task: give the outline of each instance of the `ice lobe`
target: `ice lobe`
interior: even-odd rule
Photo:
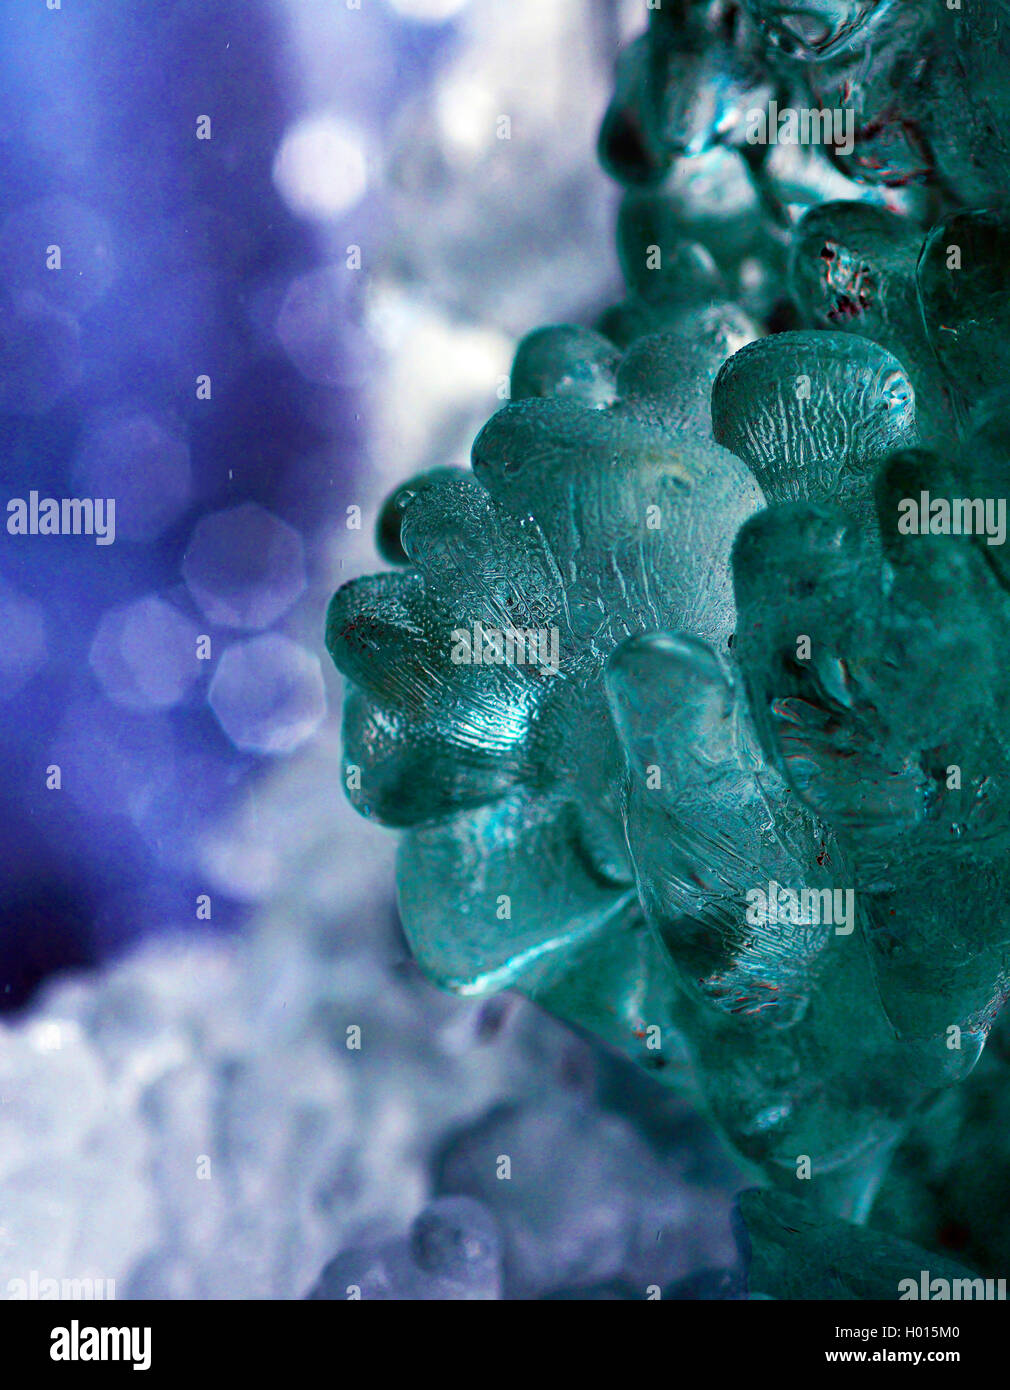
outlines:
[[[725,362],[713,389],[713,436],[750,466],[771,503],[800,499],[846,501],[865,514],[869,510],[874,471],[891,451],[917,442],[914,393],[905,369],[889,352],[867,339],[826,332],[782,333],[749,345]]]

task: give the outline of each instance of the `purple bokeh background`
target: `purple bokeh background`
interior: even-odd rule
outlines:
[[[296,113],[298,56],[280,7],[260,0],[112,6],[99,0],[76,0],[52,11],[42,3],[8,8],[2,17],[6,78],[0,98],[0,326],[0,497],[90,497],[117,497],[117,536],[109,547],[82,536],[0,536],[0,796],[0,1008],[17,1008],[55,968],[96,963],[148,932],[235,927],[243,918],[240,904],[215,891],[211,923],[196,917],[196,900],[207,888],[196,851],[201,836],[272,759],[304,740],[323,714],[330,677],[318,663],[321,611],[334,578],[326,539],[353,499],[363,433],[354,277],[335,282],[329,245],[375,242],[381,220],[381,193],[368,193],[320,234],[286,207],[272,177],[275,155]],[[452,24],[414,23],[383,6],[346,13],[347,54],[334,102],[380,133],[453,41]],[[61,268],[47,269],[47,247],[60,246]],[[47,767],[60,766],[61,789],[47,788]],[[197,139],[197,120],[210,115],[211,139]],[[196,659],[199,636],[210,637],[210,658]],[[201,376],[210,376],[210,399],[197,399]]]

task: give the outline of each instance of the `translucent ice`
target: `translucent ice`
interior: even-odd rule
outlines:
[[[191,932],[147,945],[103,973],[56,982],[28,1017],[0,1022],[1,1290],[31,1277],[112,1279],[117,1298],[304,1298],[332,1271],[354,1266],[334,1295],[345,1300],[351,1276],[369,1298],[368,1271],[380,1264],[394,1296],[501,1297],[505,1285],[544,1271],[536,1294],[556,1287],[557,1271],[592,1266],[605,1281],[618,1277],[634,1232],[642,1258],[679,1276],[731,1261],[727,1209],[738,1177],[715,1152],[703,1175],[694,1159],[705,1133],[670,1097],[637,1096],[644,1115],[667,1126],[664,1143],[639,1132],[631,1118],[636,1080],[623,1067],[612,1081],[624,1111],[608,1114],[599,1072],[618,1066],[522,1000],[460,1001],[432,989],[408,962],[375,876],[364,869],[373,839],[328,787],[341,768],[336,740],[328,737],[260,783],[242,820],[219,829],[218,864],[227,856],[248,866],[270,854],[278,864],[248,937],[238,940]],[[463,1137],[491,1114],[495,1148],[516,1153],[519,1203],[509,1207],[504,1183],[491,1178],[495,1210],[472,1193],[460,1160],[455,1191],[440,1180]],[[536,1137],[550,1113],[581,1118],[560,1128],[565,1143],[582,1134],[577,1151],[592,1198],[593,1221],[583,1224],[581,1201],[571,1199],[554,1224],[558,1253],[545,1241],[531,1187],[560,1194],[571,1182],[571,1161]],[[626,1234],[601,1246],[596,1235],[608,1205],[620,1211]],[[593,1176],[598,1145],[617,1141],[607,1174]],[[664,1221],[662,1242],[651,1218]]]
[[[956,213],[933,228],[923,246],[917,272],[919,300],[929,342],[941,366],[971,406],[992,389],[1005,386],[1010,358],[1007,333],[1010,328],[1010,277],[1007,270],[1007,254],[1010,249],[1010,222],[1004,214],[993,210]]]
[[[399,866],[400,911],[414,952],[435,980],[467,995],[512,986],[607,1039],[701,1102],[764,1181],[823,1210],[805,1219],[812,1285],[832,1284],[816,1261],[823,1211],[865,1222],[891,1157],[947,1088],[970,1077],[1009,993],[1005,850],[1010,816],[1010,753],[1003,728],[1010,463],[1004,221],[1006,95],[999,75],[1004,3],[988,16],[884,0],[751,0],[741,7],[685,2],[652,11],[649,30],[624,52],[599,144],[604,162],[626,187],[617,233],[626,294],[588,329],[565,325],[530,334],[515,357],[511,403],[490,419],[472,446],[473,472],[433,471],[403,489],[381,515],[382,550],[401,570],[343,588],[331,603],[327,644],[348,681],[345,782],[360,810],[404,829]],[[874,1241],[838,1228],[854,1267],[838,1277],[849,1294],[876,1288]],[[778,136],[803,115],[830,118],[805,142]],[[516,658],[515,636],[543,633],[546,645],[534,659]]]
[[[954,403],[922,322],[917,285],[917,264],[923,243],[917,226],[891,211],[854,202],[830,202],[809,211],[798,226],[791,254],[791,288],[802,311],[815,326],[857,334],[873,340],[897,358],[907,370],[914,388],[919,428],[925,439],[947,442],[954,434]]]
[[[751,1294],[784,1299],[893,1301],[901,1297],[972,1297],[971,1292],[958,1293],[975,1272],[953,1260],[884,1233],[816,1216],[803,1203],[779,1194],[751,1191],[741,1196],[741,1236],[749,1264],[748,1286]],[[922,1292],[924,1273],[927,1292]]]
[[[891,451],[917,442],[914,393],[906,373],[897,358],[866,339],[820,332],[779,334],[747,346],[724,364],[712,392],[713,435],[751,467],[769,501],[840,498],[865,512],[876,468]]]
[[[760,492],[743,466],[704,436],[695,407],[712,375],[711,358],[677,339],[652,339],[650,353],[628,353],[615,374],[616,400],[608,407],[571,400],[564,366],[573,338],[557,332],[552,340],[552,378],[562,384],[561,395],[518,401],[495,416],[474,444],[474,476],[429,481],[402,494],[402,544],[415,570],[354,583],[339,592],[329,610],[328,641],[335,661],[354,684],[345,712],[351,796],[364,810],[392,823],[418,825],[404,845],[402,909],[408,934],[437,977],[467,991],[524,978],[544,988],[569,971],[565,943],[591,945],[607,918],[620,913],[632,886],[618,804],[620,757],[603,690],[603,664],[616,645],[637,628],[694,621],[700,633],[724,650],[734,623],[725,557],[739,523],[760,506]],[[507,663],[484,657],[484,632],[544,634],[547,658]],[[462,930],[449,939],[442,928],[449,905]],[[504,894],[513,927],[501,932]]]

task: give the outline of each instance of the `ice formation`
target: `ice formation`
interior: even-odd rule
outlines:
[[[590,329],[569,324],[535,331],[518,346],[509,400],[475,439],[471,470],[432,470],[397,491],[382,519],[383,553],[400,568],[341,588],[329,608],[328,648],[348,681],[344,781],[358,810],[402,830],[398,874],[401,917],[415,955],[433,980],[469,996],[514,987],[695,1094],[770,1193],[746,1205],[754,1291],[797,1297],[772,1255],[795,1199],[812,1223],[842,1220],[856,1274],[829,1296],[865,1297],[923,1252],[896,1245],[931,1184],[912,1156],[924,1127],[942,1122],[953,1144],[988,1069],[971,1078],[1007,994],[1007,750],[1005,737],[1006,517],[1010,461],[1004,394],[1008,319],[1005,81],[1010,8],[1001,0],[955,10],[906,0],[680,1],[652,12],[650,30],[624,53],[599,145],[606,166],[627,186],[617,233],[628,293]],[[892,1231],[860,1232],[899,1146],[890,1184],[905,1180],[905,1208],[884,1190],[879,1210]],[[999,1257],[976,1229],[965,1240],[981,1268]],[[957,1206],[949,1175],[936,1180],[935,1207]],[[941,1238],[921,1219],[915,1237],[935,1246]]]
[[[71,1297],[265,1298],[361,1297],[549,1297],[589,1284],[643,1299],[650,1285],[671,1289],[704,1268],[729,1269],[736,1261],[728,1222],[731,1191],[739,1181],[687,1105],[646,1106],[601,1054],[519,999],[459,1002],[429,986],[404,954],[390,907],[354,866],[363,860],[362,837],[346,809],[326,796],[321,772],[339,773],[339,748],[332,737],[287,764],[268,797],[232,826],[217,848],[218,880],[233,858],[265,884],[257,928],[248,941],[169,939],[147,946],[103,975],[60,982],[23,1020],[3,1025],[0,1059],[0,1291],[4,1298],[47,1297],[54,1282]],[[511,1157],[511,1181],[497,1181],[500,1154]]]

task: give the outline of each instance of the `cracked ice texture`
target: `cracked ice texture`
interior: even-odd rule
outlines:
[[[806,163],[807,177],[826,158],[846,177],[879,189],[902,190],[911,185],[929,185],[942,197],[962,204],[1002,198],[1010,157],[1006,133],[1007,100],[1004,81],[1009,9],[1005,0],[991,0],[956,11],[945,5],[923,5],[914,0],[748,0],[738,11],[714,0],[683,0],[652,13],[650,28],[626,51],[618,72],[616,91],[601,135],[601,152],[608,167],[627,185],[658,185],[677,158],[697,156],[715,145],[741,150],[751,160],[765,190],[786,191],[774,144],[752,144],[747,135],[750,114],[775,98],[779,109],[837,110],[851,117],[852,146],[844,139],[790,160],[794,170]]]
[[[467,995],[513,986],[647,1063],[649,1028],[663,1035],[659,1075],[699,1096],[741,1154],[778,1184],[794,1183],[798,1155],[809,1155],[820,1200],[849,1216],[864,1217],[887,1160],[917,1108],[973,1068],[1004,993],[1001,836],[1007,823],[1002,746],[994,718],[1005,684],[993,636],[1006,623],[1005,594],[971,537],[910,540],[896,532],[897,500],[919,485],[943,490],[944,464],[918,448],[909,378],[884,348],[850,334],[781,334],[746,346],[718,373],[713,392],[714,441],[699,427],[692,373],[710,382],[712,366],[675,335],[641,338],[615,368],[607,344],[560,328],[551,399],[543,333],[535,341],[537,396],[500,410],[474,443],[474,475],[426,476],[397,494],[405,570],[345,586],[331,604],[327,640],[351,686],[344,719],[353,798],[363,812],[406,829],[399,862],[400,908],[409,943],[432,978]],[[851,940],[821,918],[754,924],[744,910],[749,889],[768,883],[852,887],[859,907]],[[505,664],[453,665],[452,634],[479,621],[487,628],[556,627],[560,670]],[[949,626],[950,604],[979,618],[970,635],[971,686],[959,678],[966,634]],[[944,793],[940,768],[973,768],[956,792]],[[797,634],[809,634],[814,654],[797,661]],[[956,1052],[946,1045],[951,1024],[964,1036]],[[973,913],[958,916],[956,905],[971,891]],[[800,364],[811,395],[794,391]]]
[[[902,89],[909,119],[878,121],[872,105],[915,44],[942,45],[944,19],[914,15],[909,5],[750,5],[754,22],[721,25],[719,5],[673,5],[625,57],[600,143],[606,162],[630,186],[619,233],[629,297],[589,329],[540,329],[518,348],[511,404],[492,418],[472,447],[473,475],[434,470],[401,489],[383,515],[384,554],[407,569],[342,589],[330,607],[328,645],[350,684],[345,721],[351,796],[361,810],[401,829],[400,909],[415,954],[435,980],[470,995],[513,985],[697,1094],[737,1148],[767,1180],[792,1188],[801,1156],[812,1162],[814,1201],[864,1220],[889,1158],[917,1111],[974,1068],[1007,991],[1003,918],[1006,754],[997,713],[1005,699],[998,635],[1006,626],[1003,562],[977,536],[907,536],[896,525],[901,500],[920,493],[1006,497],[1007,455],[1001,360],[982,345],[1006,339],[1001,213],[954,211],[923,241],[930,211],[971,195],[971,179],[916,124],[933,88]],[[851,159],[832,149],[790,161],[744,147],[742,113],[785,76],[799,105],[846,77],[866,41],[876,56]],[[708,221],[720,259],[695,242],[707,211],[684,170],[715,156],[744,160],[766,242],[757,251],[743,231],[747,197]],[[747,890],[771,882],[852,890],[857,907],[851,935],[810,914],[785,925],[748,917]],[[556,629],[561,668],[452,662],[452,633],[483,627]],[[776,267],[789,268],[793,330],[767,335]],[[973,255],[968,275],[952,278],[943,255],[954,228]],[[929,76],[954,101],[958,89],[940,52]],[[684,90],[710,92],[716,54],[720,102],[686,103]],[[999,182],[999,161],[974,160],[975,178]],[[658,1059],[642,1043],[653,1030],[665,1039]],[[924,181],[931,193],[878,194]]]

